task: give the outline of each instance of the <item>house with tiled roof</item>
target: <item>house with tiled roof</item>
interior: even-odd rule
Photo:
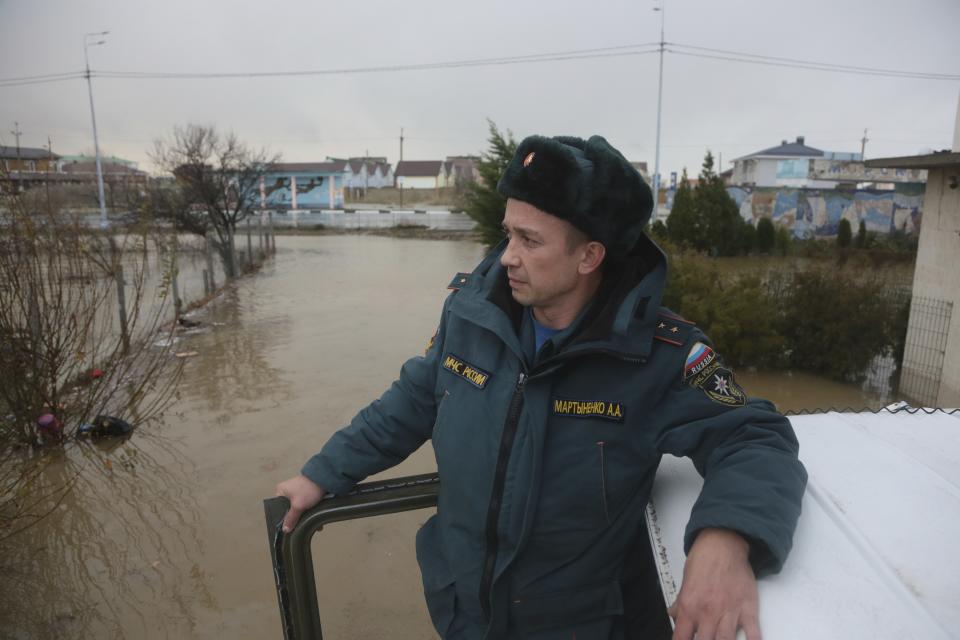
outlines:
[[[396,186],[408,189],[435,189],[447,186],[447,173],[443,161],[437,160],[419,160],[417,161],[402,161],[398,163],[394,173]]]

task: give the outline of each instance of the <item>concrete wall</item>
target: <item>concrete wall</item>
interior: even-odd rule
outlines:
[[[927,209],[924,213],[924,223],[920,232],[919,247],[914,277],[913,295],[949,302],[953,305],[946,346],[943,356],[943,364],[937,407],[960,407],[960,188],[949,189],[948,182],[950,177],[960,174],[959,167],[954,169],[938,169],[929,171],[926,196]],[[926,328],[911,318],[907,340],[908,344],[923,345],[928,338]],[[910,376],[924,375],[924,372],[910,370],[905,367],[903,374],[904,386],[911,383]],[[910,359],[907,353],[904,360]]]
[[[422,226],[434,230],[466,231],[473,230],[476,224],[474,220],[465,214],[443,210],[419,211],[390,211],[386,212],[357,210],[349,213],[341,210],[333,211],[321,211],[277,212],[273,218],[275,226],[282,227],[308,228],[318,225],[335,228],[355,229],[386,228],[408,225]]]
[[[792,230],[795,237],[827,237],[836,235],[840,219],[848,219],[855,234],[862,219],[865,223],[867,230],[876,233],[888,233],[894,230],[916,233],[920,226],[924,197],[914,189],[904,188],[899,191],[879,191],[865,190],[848,192],[829,189],[796,189],[788,188],[772,189],[737,187],[728,187],[727,191],[737,204],[743,219],[755,225],[761,217],[768,217],[778,224]]]

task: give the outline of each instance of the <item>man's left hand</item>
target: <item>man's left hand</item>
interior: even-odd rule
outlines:
[[[743,537],[731,530],[709,528],[700,531],[687,557],[681,589],[676,601],[668,611],[675,621],[674,640],[735,640],[738,628],[745,630],[747,640],[761,640],[758,618],[758,596],[755,576],[749,563],[749,545]]]

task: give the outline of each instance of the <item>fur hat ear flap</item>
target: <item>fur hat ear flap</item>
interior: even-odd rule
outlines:
[[[601,136],[593,136],[588,140],[566,136],[553,137],[530,136],[520,143],[497,187],[499,194],[526,202],[546,212],[569,222],[592,238],[602,243],[613,258],[622,258],[633,248],[650,216],[653,205],[650,189],[633,166]]]

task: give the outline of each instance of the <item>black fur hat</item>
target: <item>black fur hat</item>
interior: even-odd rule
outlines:
[[[497,186],[498,192],[505,197],[518,199],[569,222],[593,239],[602,243],[612,258],[622,258],[633,248],[650,217],[653,206],[651,190],[635,168],[601,136],[593,136],[585,141],[581,138],[562,136],[550,138],[536,135],[525,138],[519,145]]]

